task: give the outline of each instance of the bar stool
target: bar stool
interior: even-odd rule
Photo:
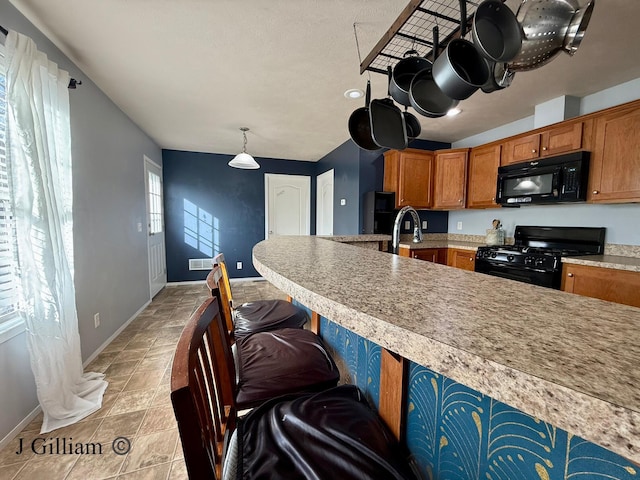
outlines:
[[[218,265],[222,270],[222,278],[226,289],[228,305],[223,305],[226,316],[229,320],[228,329],[234,332],[234,336],[239,337],[255,332],[272,330],[284,328],[301,328],[310,320],[306,310],[287,301],[279,299],[254,301],[234,306],[231,287],[224,255],[220,253],[213,259],[213,266]],[[214,288],[208,275],[207,282],[208,288]]]
[[[233,401],[239,410],[254,407],[273,397],[288,394],[323,390],[335,386],[339,379],[339,372],[333,359],[326,349],[320,337],[308,330],[297,328],[286,328],[275,330],[261,331],[236,337],[233,345],[228,327],[229,321],[224,306],[227,305],[225,284],[222,280],[222,272],[220,266],[214,266],[211,272],[211,279],[216,288],[212,288],[212,296],[223,306],[220,317],[225,324],[224,331],[218,334],[222,337],[218,350],[224,357],[224,362],[228,367],[228,377],[234,379]]]
[[[225,348],[227,329],[215,296],[206,300],[190,318],[177,345],[171,373],[171,399],[181,439],[185,462],[190,479],[304,479],[308,478],[352,480],[383,479],[416,479],[405,453],[400,448],[392,435],[355,386],[345,385],[318,392],[270,399],[242,418],[237,418],[237,405],[234,401],[233,391],[236,387],[232,370],[233,358]]]

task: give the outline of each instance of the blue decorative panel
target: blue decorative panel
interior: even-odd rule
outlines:
[[[381,347],[340,326],[321,317],[320,330],[323,340],[334,356],[337,363],[345,369],[348,376],[345,380],[358,386],[372,406],[379,406]]]
[[[374,343],[368,340],[358,336],[358,358],[356,378],[356,385],[364,392],[370,404],[378,407],[379,403],[380,387],[381,347]]]
[[[586,480],[594,479],[635,480],[640,479],[637,467],[618,455],[583,440],[538,419],[492,399],[414,363],[410,363],[407,400],[407,422],[406,443],[424,478],[434,480]]]

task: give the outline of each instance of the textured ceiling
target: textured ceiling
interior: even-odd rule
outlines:
[[[239,153],[242,146],[241,126],[249,127],[247,151],[255,156],[315,161],[349,139],[347,124],[351,112],[364,104],[363,100],[346,100],[342,93],[349,88],[365,88],[367,75],[360,76],[353,26],[356,21],[362,56],[366,56],[407,4],[409,0],[167,0],[9,0],[83,71],[70,73],[77,79],[88,77],[163,148],[229,154]],[[596,0],[596,6],[584,39],[575,57],[562,54],[539,70],[517,73],[511,87],[491,94],[477,93],[460,104],[464,112],[456,118],[421,119],[423,130],[420,138],[452,142],[533,114],[535,105],[565,94],[580,97],[640,77],[640,64],[637,50],[640,46],[640,0]],[[372,73],[373,99],[386,96],[386,77]],[[515,11],[519,1],[506,1]]]

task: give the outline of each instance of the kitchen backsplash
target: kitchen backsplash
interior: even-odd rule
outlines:
[[[425,241],[440,241],[449,240],[453,241],[478,243],[480,245],[485,245],[485,235],[456,234],[448,233],[450,234],[438,233],[432,234],[424,233],[423,237]],[[640,245],[610,244],[606,243],[604,254],[609,255],[640,258]],[[413,234],[400,234],[400,242],[407,243],[412,242]],[[507,237],[504,244],[514,244],[514,238],[512,237]]]

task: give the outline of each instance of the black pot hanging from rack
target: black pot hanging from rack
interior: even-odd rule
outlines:
[[[487,82],[489,75],[489,70],[484,59],[473,44],[463,38],[466,32],[466,0],[460,0],[460,37],[449,41],[443,53],[434,62],[432,71],[434,79],[439,88],[448,96],[457,100],[463,100],[469,97],[483,85]]]
[[[405,53],[405,57],[394,66],[389,86],[389,91],[393,99],[402,106],[410,106],[409,93],[411,82],[416,73],[423,69],[431,66],[431,62],[425,58],[419,56],[417,50],[410,50]]]
[[[408,142],[405,119],[400,109],[389,96],[388,98],[372,100],[369,109],[372,137],[377,146],[400,150],[407,148]],[[390,65],[388,69],[389,82],[392,75],[392,69]]]
[[[473,43],[482,55],[489,60],[495,62],[507,62],[513,59],[521,50],[523,33],[515,14],[500,0],[484,0],[478,7],[473,15],[472,33]]]
[[[434,81],[432,73],[432,65],[416,73],[411,83],[410,90],[410,101],[411,105],[420,115],[431,118],[436,118],[444,116],[449,110],[457,105],[458,101],[451,98],[445,94]],[[433,61],[437,60],[439,47],[439,31],[438,26],[433,26]]]
[[[356,145],[362,149],[371,151],[381,149],[373,140],[369,113],[371,90],[370,81],[368,81],[366,89],[365,106],[357,109],[351,114],[348,123],[349,132],[352,139]]]

